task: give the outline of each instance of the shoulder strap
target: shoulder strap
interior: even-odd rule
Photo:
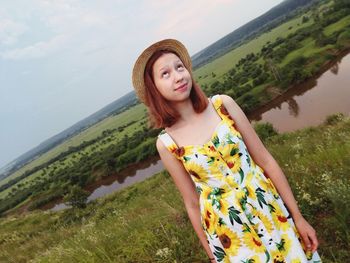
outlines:
[[[179,150],[179,148],[175,142],[167,132],[166,132],[164,128],[158,135],[158,139],[159,137],[160,139],[169,151],[178,159],[179,159],[179,155],[177,154]]]
[[[211,100],[212,100],[214,107],[217,112],[222,119],[225,119],[230,121],[233,122],[233,120],[229,113],[225,107],[222,100],[220,96],[220,94],[215,94],[217,95],[212,96]]]

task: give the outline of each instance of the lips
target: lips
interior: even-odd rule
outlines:
[[[176,90],[178,90],[186,87],[187,85],[187,83],[184,84],[175,89]]]

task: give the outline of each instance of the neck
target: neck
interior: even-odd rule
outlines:
[[[173,103],[174,106],[181,116],[180,119],[181,122],[186,122],[186,123],[190,122],[194,120],[197,114],[194,109],[190,98],[187,99],[183,101]]]

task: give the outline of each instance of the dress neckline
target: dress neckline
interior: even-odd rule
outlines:
[[[176,143],[177,148],[197,148],[201,147],[201,148],[208,145],[209,144],[211,144],[213,140],[214,139],[217,132],[217,131],[222,124],[223,123],[226,121],[223,119],[221,119],[219,123],[216,126],[214,130],[211,135],[210,139],[204,143],[202,144],[190,144],[182,146],[178,146]],[[170,136],[169,133],[168,135]]]
[[[213,97],[210,98],[209,99],[208,97],[209,103],[211,103],[221,120],[220,121],[215,127],[209,139],[205,143],[201,144],[189,144],[182,146],[178,146],[178,145],[168,132],[164,131],[169,137],[173,143],[174,143],[177,148],[190,148],[203,147],[211,143],[214,138],[217,131],[221,125],[225,122],[225,118],[219,115],[212,100]]]

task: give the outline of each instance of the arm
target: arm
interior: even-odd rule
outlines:
[[[204,232],[202,228],[200,217],[200,209],[199,204],[198,195],[195,189],[195,185],[181,162],[172,155],[158,137],[156,144],[157,149],[161,159],[167,171],[168,171],[181,194],[189,217],[194,229],[198,236],[207,254],[210,258],[214,257],[207,242],[206,234]]]
[[[225,95],[220,95],[224,105],[235,123],[235,126],[242,136],[249,153],[253,159],[264,171],[269,177],[275,186],[282,199],[290,211],[299,233],[301,236],[306,247],[311,249],[311,242],[312,244],[312,251],[317,250],[318,243],[315,231],[306,221],[301,214],[288,182],[282,170],[276,161],[268,151],[258,136],[244,113],[237,103],[229,96]]]

